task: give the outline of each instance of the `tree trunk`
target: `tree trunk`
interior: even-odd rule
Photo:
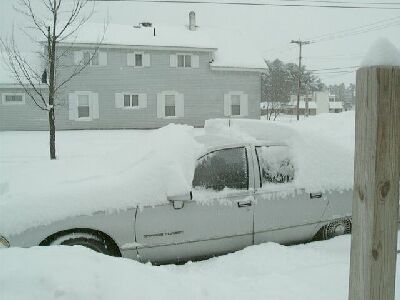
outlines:
[[[54,110],[55,104],[54,106],[55,94],[55,70],[56,48],[56,35],[57,13],[57,1],[53,1],[53,30],[51,35],[50,30],[50,25],[48,28],[48,50],[50,74],[49,75],[49,120],[50,142],[50,159],[52,160],[56,159],[55,140],[55,117]]]
[[[55,140],[55,122],[54,107],[52,107],[49,111],[49,121],[50,145],[50,159],[56,159]]]

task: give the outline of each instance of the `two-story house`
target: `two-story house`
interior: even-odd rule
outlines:
[[[87,24],[79,30],[79,34],[58,44],[58,51],[62,54],[62,69],[58,69],[60,82],[86,61],[95,53],[89,65],[58,92],[56,111],[56,129],[62,129],[158,128],[169,123],[181,123],[197,126],[204,126],[205,119],[229,117],[236,118],[260,118],[261,72],[265,71],[265,63],[262,57],[246,38],[234,31],[196,26],[194,12],[191,11],[188,26],[176,27],[157,25],[146,22],[136,26],[130,25],[109,24],[104,35],[103,24]],[[0,105],[0,130],[39,130],[48,128],[47,114],[34,106],[17,85],[6,87],[0,83],[0,96],[3,100]]]

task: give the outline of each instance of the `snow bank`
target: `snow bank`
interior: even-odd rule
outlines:
[[[203,148],[194,139],[194,129],[188,126],[176,125],[169,125],[158,130],[130,136],[125,131],[99,132],[70,132],[65,134],[76,134],[69,137],[68,142],[77,145],[75,151],[68,145],[71,151],[68,157],[59,152],[59,160],[51,161],[46,157],[28,157],[35,154],[30,152],[29,140],[24,144],[29,133],[20,133],[20,139],[5,147],[0,154],[5,161],[1,165],[3,175],[0,180],[0,232],[7,235],[19,233],[30,227],[50,223],[73,215],[90,214],[99,210],[109,211],[129,208],[130,207],[159,204],[167,201],[167,196],[188,192],[191,188],[196,159]],[[13,150],[8,147],[24,152],[25,157],[14,156],[15,161],[6,158]],[[63,138],[61,131],[57,136]],[[43,140],[45,146],[48,140]],[[43,149],[43,155],[48,153]],[[62,152],[64,147],[60,146]]]
[[[285,123],[270,121],[248,120],[233,119],[229,120],[211,120],[206,122],[205,130],[207,134],[235,137],[251,141],[252,139],[265,140],[276,143],[283,143],[291,147],[296,170],[296,176],[294,184],[299,188],[304,188],[310,192],[315,191],[347,190],[353,188],[354,144],[354,111],[340,114],[322,114],[318,116],[309,118],[300,122]]]
[[[23,249],[14,248],[0,250],[0,261],[4,262],[0,270],[0,295],[5,299],[53,299],[58,298],[67,300],[90,299],[174,299],[242,299],[311,300],[330,299],[335,300],[347,298],[350,245],[350,236],[344,236],[333,240],[291,247],[287,247],[272,243],[249,247],[235,253],[201,262],[189,263],[182,265],[153,266],[126,259],[105,256],[84,248],[76,246],[72,247],[60,246]]]
[[[379,66],[377,65],[386,66],[400,66],[400,52],[388,39],[384,38],[380,38],[372,44],[361,64],[361,66],[365,67],[370,66]]]
[[[178,265],[155,266],[121,258],[116,258],[102,255],[85,248],[76,246],[70,247],[65,246],[0,249],[0,295],[2,299],[12,300],[17,299],[42,299],[86,300],[131,299],[204,299],[229,300],[242,299],[307,300],[336,300],[348,298],[348,286],[350,254],[350,234],[326,241],[288,247],[272,243],[251,246],[235,253],[210,259],[206,261]],[[396,291],[400,283],[400,276],[396,277]],[[400,275],[400,261],[397,260],[397,271]],[[396,299],[400,300],[400,294],[397,292]]]

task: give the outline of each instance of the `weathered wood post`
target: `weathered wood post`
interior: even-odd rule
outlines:
[[[400,67],[378,66],[376,67],[365,67],[357,70],[356,89],[356,128],[354,190],[352,210],[352,231],[349,300],[363,300],[394,299],[395,289],[397,230],[399,203],[400,145]]]

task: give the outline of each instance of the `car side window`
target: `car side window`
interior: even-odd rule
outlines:
[[[289,148],[286,146],[261,146],[256,148],[256,152],[259,165],[260,181],[260,188],[264,185],[271,184],[282,184],[292,182],[294,179],[295,173],[295,169],[291,160]]]
[[[248,170],[247,153],[245,147],[240,147],[238,148],[233,148],[214,151],[200,158],[197,162],[193,182],[193,187],[209,189],[220,191],[225,188],[236,189],[248,189]]]

